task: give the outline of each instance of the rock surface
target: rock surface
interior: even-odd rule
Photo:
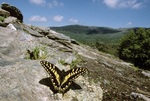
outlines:
[[[47,82],[44,80],[50,80],[48,74],[41,65],[39,60],[27,60],[23,58],[27,55],[26,52],[27,49],[31,50],[35,47],[44,47],[46,44],[46,49],[49,55],[47,58],[50,62],[54,64],[62,70],[61,66],[63,69],[68,70],[68,68],[62,66],[63,65],[58,64],[58,59],[62,58],[64,60],[68,58],[69,60],[73,60],[76,56],[72,53],[76,52],[69,48],[61,42],[57,41],[58,40],[64,40],[64,42],[68,42],[71,48],[71,46],[70,38],[61,34],[57,33],[55,36],[55,40],[52,40],[53,38],[44,37],[42,34],[38,34],[42,36],[37,36],[33,35],[33,33],[35,34],[39,32],[34,31],[32,34],[24,32],[21,28],[25,29],[26,26],[23,23],[19,28],[19,24],[15,24],[19,30],[17,31],[0,27],[0,77],[1,81],[0,92],[0,100],[5,101],[10,100],[17,101],[15,100],[34,101],[40,101],[38,100],[44,101],[48,101],[57,100],[64,101],[68,100],[70,101],[76,99],[80,101],[84,100],[89,101],[93,100],[96,101],[101,101],[102,99],[103,92],[99,85],[97,85],[93,83],[89,83],[88,78],[84,79],[81,75],[78,79],[75,80],[77,86],[78,85],[83,89],[69,89],[69,90],[62,98],[62,94],[56,93],[58,94],[53,95],[53,93],[49,88],[44,82]],[[32,30],[29,27],[27,31]],[[75,49],[75,47],[72,47],[73,48]],[[51,34],[53,33],[48,33]]]
[[[1,8],[9,12],[10,12],[10,16],[16,17],[19,21],[20,19],[20,22],[23,22],[23,16],[20,10],[14,6],[10,6],[12,5],[6,3],[2,3],[1,6]]]
[[[4,19],[4,23],[12,23],[17,22],[17,18],[15,17],[8,17]]]
[[[0,10],[0,16],[5,16],[6,17],[10,16],[10,13],[8,11],[1,9]]]

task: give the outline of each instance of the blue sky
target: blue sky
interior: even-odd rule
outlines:
[[[23,20],[25,24],[31,24],[35,26],[59,26],[72,25],[76,24],[90,26],[110,27],[115,28],[136,27],[150,27],[150,0],[4,0],[2,1],[8,3],[11,5],[15,6],[20,9],[22,13],[24,18]]]

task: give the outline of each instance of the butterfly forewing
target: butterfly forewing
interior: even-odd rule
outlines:
[[[61,84],[61,89],[63,89],[61,90],[66,89],[71,85],[72,81],[80,75],[86,72],[87,71],[89,71],[85,68],[75,68],[73,69],[72,69],[66,72],[65,75],[64,79]]]
[[[41,64],[48,73],[50,76],[52,82],[54,86],[54,88],[58,90],[60,85],[60,74],[61,72],[57,67],[50,63],[46,61],[42,61],[40,62]]]

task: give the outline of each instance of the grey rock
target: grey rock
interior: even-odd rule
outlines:
[[[84,48],[81,46],[74,44],[72,44],[73,49],[77,52],[78,52],[78,54],[83,56],[87,58],[93,59],[97,59],[98,54],[94,53],[93,52],[88,50],[89,49]]]
[[[120,71],[124,71],[118,68],[114,69],[119,72]]]
[[[43,35],[27,27],[22,28],[27,32],[33,36],[39,37],[43,37]]]
[[[41,34],[44,35],[48,35],[50,31],[50,28],[45,26],[40,26],[42,27],[37,27],[36,31]]]
[[[41,101],[48,100],[46,101],[59,100],[64,101],[69,100],[69,101],[74,99],[75,97],[78,101],[83,99],[87,101],[90,100],[100,101],[102,100],[103,92],[99,85],[93,84],[95,83],[90,84],[88,80],[81,76],[75,80],[76,83],[80,85],[82,89],[78,90],[74,90],[70,89],[62,98],[62,94],[57,94],[53,95],[52,89],[51,91],[48,86],[44,85],[42,82],[45,78],[49,78],[47,79],[50,80],[48,74],[41,65],[39,60],[26,60],[23,58],[29,55],[25,53],[27,49],[28,49],[32,51],[37,46],[40,51],[41,57],[43,53],[46,53],[47,55],[46,59],[42,59],[47,61],[51,60],[50,62],[54,64],[62,70],[63,69],[68,70],[67,68],[59,64],[58,63],[58,59],[62,58],[63,59],[67,61],[69,63],[73,62],[72,61],[77,59],[74,53],[79,52],[86,55],[88,57],[93,57],[97,55],[89,51],[78,45],[74,44],[71,43],[70,38],[61,34],[57,33],[54,35],[56,33],[50,33],[57,38],[51,38],[45,37],[29,27],[24,24],[15,22],[16,23],[12,23],[17,30],[16,31],[2,27],[0,27],[0,78],[1,80],[0,85],[1,83],[0,90],[0,100],[5,101],[9,100],[20,101],[28,101],[26,100],[33,101]],[[27,33],[29,32],[30,34]]]
[[[72,64],[73,61],[77,59],[74,54],[75,53],[72,54],[67,58],[65,60],[66,63],[71,64]]]
[[[148,72],[142,71],[142,74],[150,78],[150,72]]]
[[[8,27],[7,26],[9,23],[0,22],[0,26],[4,27]]]
[[[114,69],[114,66],[113,66],[106,62],[103,62],[103,64],[109,68]]]
[[[17,23],[12,23],[14,27],[18,30],[22,31],[23,28],[21,27],[23,26]]]
[[[7,11],[2,9],[0,9],[0,16],[2,16],[9,17],[10,15],[11,14]]]
[[[47,36],[48,38],[56,41],[66,46],[71,49],[72,49],[70,37],[64,35],[60,33],[58,33],[52,30],[50,30],[50,32]]]
[[[150,101],[150,98],[146,97],[145,95],[133,92],[130,94],[130,98],[133,99],[141,98],[142,99],[145,101]]]
[[[58,33],[52,30],[50,30],[50,34],[46,36],[49,38],[55,40],[63,40],[69,42],[67,43],[71,43],[70,37],[63,35],[65,34]]]
[[[12,17],[10,16],[4,19],[4,23],[12,23],[17,22],[17,18],[16,17]]]
[[[8,28],[12,30],[16,30],[14,31],[18,30],[13,26],[14,25],[10,23],[6,28]]]
[[[71,38],[71,43],[74,44],[79,45],[79,44],[76,40],[72,39]]]
[[[14,6],[10,6],[12,5],[6,3],[2,3],[1,6],[1,8],[9,12],[10,12],[10,16],[16,17],[19,21],[20,19],[20,22],[23,22],[23,16],[20,10]]]

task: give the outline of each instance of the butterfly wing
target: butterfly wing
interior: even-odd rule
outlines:
[[[60,86],[61,93],[62,92],[64,92],[71,84],[73,80],[79,76],[89,70],[86,68],[75,68],[70,70],[66,72],[65,71],[65,75],[63,80]]]
[[[59,68],[50,63],[46,61],[40,61],[41,64],[48,73],[49,74],[54,87],[54,89],[59,90],[60,84],[60,77],[61,71],[58,69]]]

